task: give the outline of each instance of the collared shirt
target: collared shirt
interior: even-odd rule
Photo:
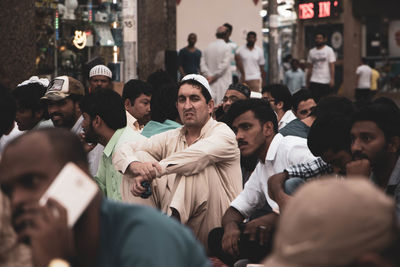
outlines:
[[[117,171],[114,167],[112,163],[112,156],[117,148],[126,143],[131,142],[145,140],[146,138],[138,133],[134,131],[129,127],[125,127],[117,130],[109,141],[104,149],[97,173],[95,177],[95,180],[106,197],[118,201],[122,200],[120,191],[120,187],[122,178],[122,174]]]
[[[306,162],[295,165],[293,165],[285,169],[290,179],[291,178],[300,178],[306,180],[313,177],[320,175],[328,174],[332,174],[333,170],[330,164],[325,163],[322,159],[322,158],[319,157],[309,162]]]
[[[389,179],[386,188],[384,189],[387,194],[392,196],[395,198],[396,204],[396,210],[397,218],[400,219],[400,157],[398,157],[398,159]],[[376,177],[373,172],[370,177],[370,178],[375,184],[379,184],[377,182],[377,177]]]
[[[279,130],[286,126],[288,123],[297,118],[291,110],[287,110],[284,114],[281,119],[278,123],[278,128]]]
[[[164,185],[159,185],[153,192],[160,201],[157,205],[164,212],[171,214],[171,209],[175,209],[179,213],[181,222],[189,226],[201,242],[207,247],[208,232],[215,228],[221,226],[221,219],[229,204],[242,190],[242,182],[240,164],[240,154],[237,144],[235,135],[227,125],[210,118],[201,131],[200,135],[194,143],[188,146],[185,136],[186,132],[185,127],[172,130],[153,136],[144,142],[126,145],[116,152],[113,161],[118,171],[124,172],[130,163],[134,161],[142,161],[143,157],[147,161],[154,160],[158,161],[162,168],[161,176],[168,175],[168,178],[156,179],[152,182],[164,182]]]
[[[288,88],[290,92],[292,95],[302,88],[306,86],[305,81],[305,73],[299,68],[295,71],[291,69],[285,72],[284,81],[283,83],[288,86]]]
[[[312,154],[308,148],[306,139],[294,136],[288,136],[284,137],[278,133],[275,136],[269,146],[264,163],[260,162],[257,164],[256,168],[245,185],[244,189],[236,199],[230,204],[245,217],[250,217],[255,210],[261,208],[265,203],[266,200],[273,210],[279,210],[277,203],[270,198],[268,194],[268,179],[273,175],[282,171],[292,165],[310,161],[316,159]]]
[[[88,159],[90,174],[93,176],[95,176],[97,172],[102,153],[104,148],[101,144],[97,144],[88,154]],[[83,116],[80,116],[79,118],[71,129],[71,132],[79,136],[79,134],[83,132],[82,124],[83,120]]]
[[[136,131],[140,133],[142,131],[143,127],[140,127],[140,126],[136,118],[131,115],[128,111],[126,111],[127,125],[127,126],[131,127],[134,131]]]

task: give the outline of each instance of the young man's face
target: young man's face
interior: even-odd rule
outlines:
[[[197,36],[194,34],[190,34],[188,37],[188,42],[189,46],[194,46],[197,41]]]
[[[34,112],[30,109],[23,108],[17,105],[16,120],[18,127],[19,131],[31,130],[41,119],[41,115],[43,114],[43,110],[39,115],[39,112]]]
[[[236,90],[227,90],[224,97],[222,101],[223,109],[224,113],[227,113],[231,105],[235,102],[239,100],[244,100],[248,98],[243,94]]]
[[[242,156],[248,157],[249,156],[258,156],[260,153],[260,151],[266,148],[266,137],[263,130],[263,126],[258,119],[254,116],[254,112],[249,110],[234,119],[232,127],[236,135],[236,139]]]
[[[249,35],[248,35],[246,39],[247,41],[247,46],[251,46],[250,47],[254,46],[255,43],[257,39],[255,38],[257,37],[251,34]]]
[[[377,125],[377,124],[371,121],[359,121],[354,123],[351,129],[350,133],[352,142],[351,145],[351,150],[354,159],[368,159],[370,162],[372,168],[377,165],[382,163],[386,160],[387,156],[387,148],[388,144],[386,140],[383,132]]]
[[[99,137],[97,133],[95,131],[92,124],[92,119],[89,114],[85,113],[82,113],[83,119],[81,126],[85,135],[85,141],[88,143],[98,143],[99,139]]]
[[[178,95],[177,104],[177,109],[179,113],[182,123],[187,127],[198,128],[202,128],[206,124],[209,119],[214,107],[214,103],[212,99],[207,103],[205,98],[201,92],[201,89],[190,84],[184,84],[179,88]]]
[[[296,117],[300,119],[301,120],[307,117],[308,117],[311,112],[316,106],[314,99],[309,98],[311,99],[309,99],[305,101],[301,101],[298,105],[297,111],[295,113]]]
[[[73,127],[78,118],[78,112],[79,108],[78,103],[75,103],[72,99],[66,98],[59,101],[48,101],[47,108],[48,106],[48,112],[51,119],[55,127],[63,127],[69,129]]]
[[[320,47],[320,46],[324,45],[325,41],[325,39],[323,35],[321,34],[317,34],[315,37],[315,42],[316,46]]]
[[[112,84],[111,79],[106,76],[100,75],[95,75],[97,76],[92,76],[89,80],[90,87],[91,89],[91,93],[95,92],[96,90],[107,89],[112,89]]]
[[[27,227],[27,221],[29,221],[29,217],[23,218],[27,215],[29,215],[29,211],[24,208],[27,205],[36,204],[64,165],[54,159],[54,154],[48,140],[41,134],[36,133],[29,136],[23,137],[15,144],[9,146],[4,152],[0,166],[0,174],[1,172],[0,182],[2,190],[9,198],[11,202],[12,218],[12,225],[18,234]]]
[[[151,108],[150,104],[151,100],[151,94],[150,96],[143,94],[140,95],[140,96],[135,99],[133,105],[132,105],[130,100],[128,98],[125,102],[125,107],[128,112],[135,118],[136,118],[139,124],[144,126],[145,125],[150,121],[151,117]]]
[[[346,173],[346,165],[352,160],[352,156],[351,153],[345,150],[340,150],[336,152],[334,152],[334,151],[330,149],[322,153],[321,157],[325,162],[330,164],[332,166],[334,173],[345,175]]]
[[[263,93],[262,94],[262,99],[263,99],[268,102],[269,102],[270,105],[272,109],[276,112],[278,111],[278,107],[277,106],[275,100],[272,96],[270,92],[265,92]]]

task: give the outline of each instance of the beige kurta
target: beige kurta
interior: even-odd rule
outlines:
[[[161,178],[156,180],[155,197],[159,203],[155,203],[162,211],[171,214],[172,208],[179,212],[181,222],[189,226],[200,241],[207,247],[207,240],[209,231],[216,227],[220,227],[222,217],[231,202],[242,190],[242,181],[240,165],[240,154],[234,134],[226,124],[210,119],[202,129],[199,138],[188,148],[185,137],[185,127],[168,131],[152,137],[144,142],[131,144],[122,148],[115,153],[113,160],[114,166],[120,171],[124,172],[132,161],[142,161],[139,159],[152,159],[159,162],[163,170],[160,174]],[[125,176],[124,179],[131,179]]]

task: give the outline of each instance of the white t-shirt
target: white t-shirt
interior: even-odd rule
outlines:
[[[371,68],[367,65],[363,64],[364,65],[360,65],[356,70],[356,74],[359,75],[358,81],[357,88],[370,89],[371,85],[371,78],[372,72]]]
[[[266,200],[272,209],[279,210],[277,203],[270,198],[268,194],[268,179],[273,175],[282,171],[292,165],[311,161],[316,159],[307,147],[307,139],[294,136],[288,136],[284,137],[278,133],[273,139],[269,147],[264,164],[259,162],[246,184],[242,192],[231,202],[231,206],[240,212],[245,217],[250,217],[255,210],[264,206]]]
[[[329,66],[329,63],[332,63],[336,61],[335,55],[333,49],[326,45],[321,49],[317,49],[316,47],[312,48],[309,52],[307,61],[313,65],[311,77],[310,81],[317,83],[327,84],[330,82],[331,78]]]
[[[259,47],[255,45],[253,49],[249,50],[246,45],[240,47],[239,48],[236,52],[236,54],[240,56],[242,60],[244,72],[245,74],[245,80],[254,80],[261,79],[260,65],[264,65],[265,63],[264,55],[263,54],[263,50]]]

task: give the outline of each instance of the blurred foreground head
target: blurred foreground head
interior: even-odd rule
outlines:
[[[283,267],[336,266],[393,266],[390,264],[385,265],[381,262],[377,265],[360,265],[359,261],[368,254],[377,256],[394,245],[398,234],[395,213],[395,205],[393,200],[364,178],[356,177],[345,179],[328,178],[313,181],[300,188],[291,200],[281,217],[274,243],[273,254],[265,261],[265,266]]]

